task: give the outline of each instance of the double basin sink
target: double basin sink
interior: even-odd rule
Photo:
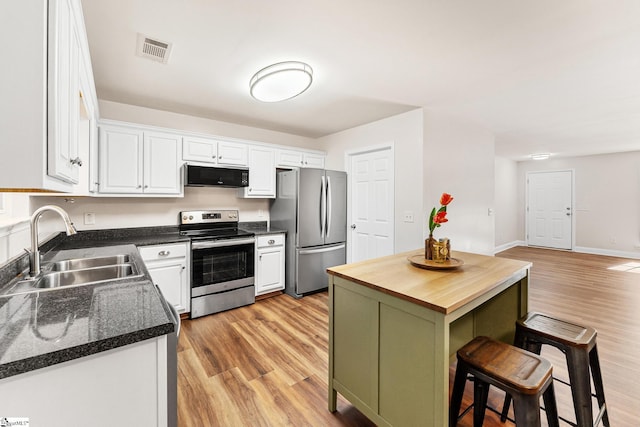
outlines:
[[[101,257],[66,259],[44,265],[42,273],[31,279],[24,279],[18,282],[9,290],[8,294],[30,292],[64,287],[84,285],[133,277],[141,276],[137,270],[129,255],[122,254]]]

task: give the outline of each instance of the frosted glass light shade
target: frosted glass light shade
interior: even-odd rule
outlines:
[[[307,64],[296,61],[288,61],[274,64],[264,68],[257,72],[250,80],[250,92],[251,96],[258,100],[265,102],[277,102],[293,98],[304,92],[311,85],[313,77],[313,69]]]
[[[545,160],[549,158],[550,157],[550,153],[534,153],[536,154],[531,154],[531,159],[536,160]]]

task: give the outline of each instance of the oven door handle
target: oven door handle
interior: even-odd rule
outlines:
[[[231,239],[208,241],[204,241],[192,242],[192,249],[194,250],[212,248],[221,247],[234,246],[246,244],[255,244],[255,240],[254,236],[249,238],[235,239]]]

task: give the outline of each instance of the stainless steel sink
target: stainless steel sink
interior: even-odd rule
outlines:
[[[59,271],[44,274],[34,282],[34,288],[43,289],[94,283],[136,276],[137,272],[132,264],[119,264],[117,265],[111,265],[100,267],[88,268],[75,270]]]
[[[108,266],[129,263],[130,259],[129,255],[114,255],[112,256],[90,258],[80,258],[63,260],[53,263],[51,270],[54,271],[61,271],[78,270],[95,267]]]

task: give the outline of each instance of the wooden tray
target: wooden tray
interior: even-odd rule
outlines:
[[[414,255],[407,258],[413,266],[420,268],[427,269],[452,269],[457,268],[463,265],[464,261],[460,259],[454,258],[450,258],[450,260],[443,262],[437,262],[430,260],[425,259],[423,253],[418,255]]]

